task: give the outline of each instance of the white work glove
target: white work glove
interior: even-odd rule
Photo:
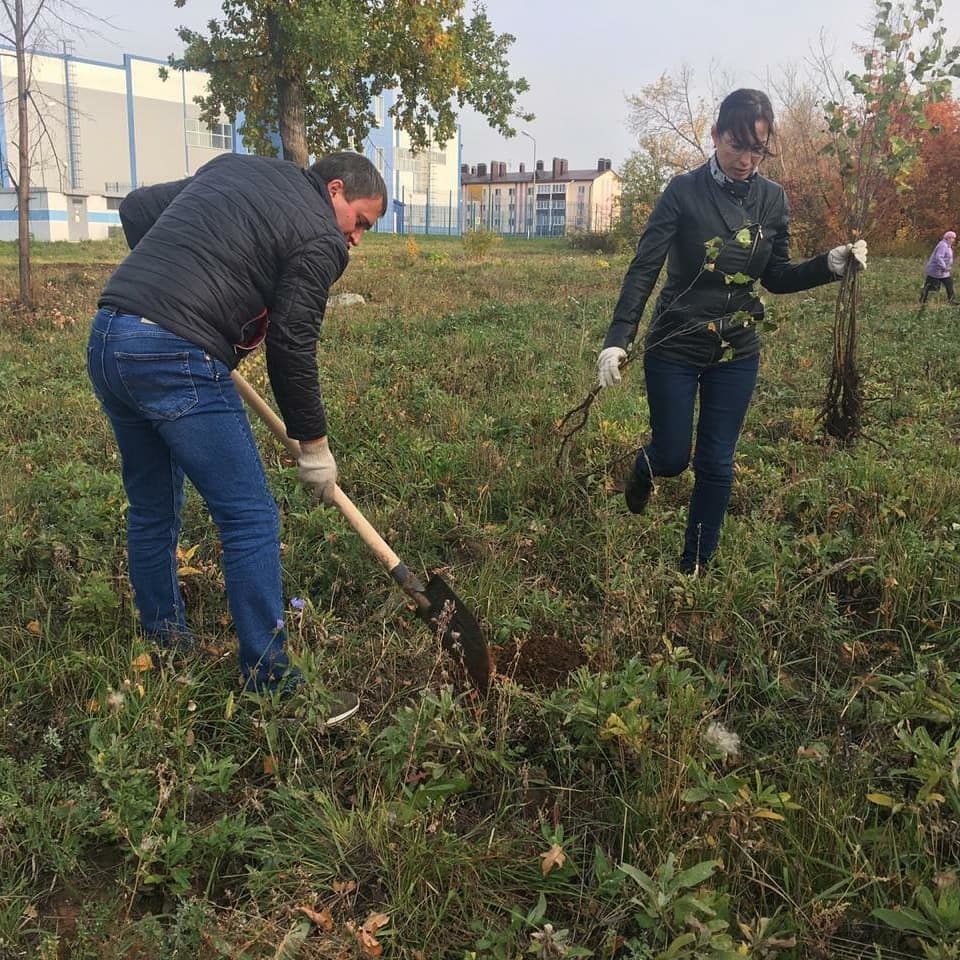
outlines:
[[[325,437],[322,441],[311,441],[308,448],[301,447],[301,453],[298,463],[299,476],[302,482],[311,487],[315,496],[328,506],[332,504],[338,476],[337,465]]]
[[[607,347],[600,352],[598,360],[598,378],[600,387],[605,388],[621,382],[622,377],[619,369],[621,361],[627,357],[627,353],[622,347]]]
[[[828,252],[828,268],[837,276],[843,276],[849,259],[852,254],[858,269],[866,269],[867,263],[867,244],[862,238],[852,243],[841,244]]]

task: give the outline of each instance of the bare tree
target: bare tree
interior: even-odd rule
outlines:
[[[706,160],[708,156],[706,144],[711,122],[712,110],[707,101],[693,93],[693,70],[684,64],[674,77],[664,72],[657,81],[642,87],[640,92],[626,98],[629,107],[628,126],[637,137],[640,144],[655,142],[667,167],[676,172],[680,172]]]
[[[26,306],[32,305],[29,215],[31,176],[31,153],[30,108],[32,104],[40,122],[42,133],[52,143],[43,113],[37,106],[32,69],[33,52],[43,43],[53,44],[57,37],[85,29],[94,22],[109,26],[108,22],[91,14],[70,0],[1,0],[6,19],[0,32],[0,38],[15,50],[17,65],[17,173],[14,179],[8,162],[8,168],[17,191],[18,229],[19,299]]]
[[[831,219],[833,196],[838,188],[836,177],[823,151],[828,139],[822,107],[822,95],[817,84],[796,65],[782,66],[778,77],[768,76],[767,86],[778,104],[777,136],[774,155],[764,164],[764,173],[784,186],[791,201],[791,234],[798,248],[806,253],[819,249],[826,238],[834,238],[837,228]]]

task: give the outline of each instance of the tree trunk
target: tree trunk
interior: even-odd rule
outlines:
[[[30,175],[27,61],[25,46],[23,0],[15,0],[15,37],[18,78],[18,180],[17,185],[18,207],[18,239],[19,301],[26,306],[32,306],[31,284],[29,215],[30,193]]]
[[[309,157],[306,139],[304,110],[302,91],[298,82],[288,78],[285,66],[285,47],[281,18],[282,14],[275,10],[267,10],[266,17],[271,54],[275,67],[277,78],[277,100],[279,133],[284,159],[289,160],[304,168],[308,165]]]

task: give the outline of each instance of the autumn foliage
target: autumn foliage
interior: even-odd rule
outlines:
[[[909,226],[913,237],[935,240],[948,229],[956,230],[960,217],[960,101],[951,99],[927,106],[926,115],[933,128],[939,128],[939,132],[926,138],[921,148],[920,162],[911,183]]]

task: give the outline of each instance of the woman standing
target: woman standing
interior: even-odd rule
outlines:
[[[920,303],[925,304],[931,292],[935,292],[941,285],[946,289],[949,304],[957,305],[960,301],[956,299],[953,281],[951,275],[954,256],[953,249],[957,234],[952,230],[946,232],[936,246],[928,260],[925,269],[925,281],[920,297]]]
[[[700,168],[672,179],[652,212],[628,270],[599,359],[599,383],[602,388],[621,382],[619,367],[637,333],[640,318],[663,265],[668,258],[668,277],[657,301],[644,344],[644,366],[652,436],[626,477],[625,498],[629,511],[639,514],[645,508],[655,476],[677,476],[689,466],[695,401],[699,393],[700,405],[693,464],[695,477],[680,569],[691,574],[710,560],[716,549],[732,486],[734,452],[757,378],[760,346],[756,326],[765,313],[755,283],[774,293],[796,292],[824,284],[842,276],[852,255],[860,267],[866,266],[866,242],[842,244],[812,259],[792,263],[789,254],[788,206],[783,187],[757,173],[774,137],[774,115],[769,98],[761,91],[742,88],[725,97],[711,132],[715,153]]]

